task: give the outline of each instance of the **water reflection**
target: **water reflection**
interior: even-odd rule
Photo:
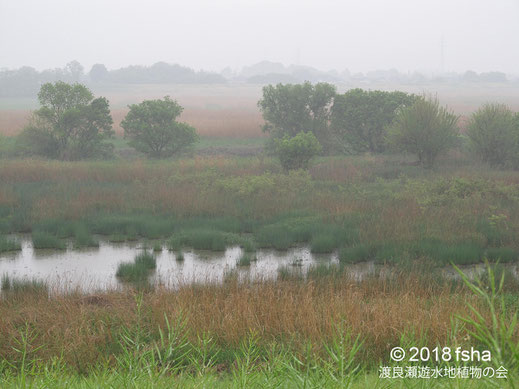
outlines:
[[[15,236],[22,244],[22,251],[0,254],[0,275],[6,274],[15,279],[34,278],[47,281],[52,288],[57,291],[78,290],[84,292],[112,289],[119,289],[124,286],[115,276],[118,264],[122,262],[130,262],[143,248],[143,242],[111,243],[101,240],[98,248],[57,250],[34,250],[29,235]],[[284,267],[291,272],[305,274],[311,266],[319,264],[338,264],[337,255],[314,255],[305,247],[294,248],[284,252],[272,250],[260,250],[255,253],[257,260],[251,262],[250,266],[238,267],[237,262],[243,252],[239,247],[232,247],[223,252],[214,252],[194,250],[184,251],[184,261],[176,261],[176,253],[164,249],[156,254],[157,268],[149,277],[150,284],[163,285],[168,288],[176,288],[180,285],[192,283],[218,283],[223,281],[225,277],[233,276],[239,279],[269,280],[278,278],[278,269]],[[347,272],[352,279],[359,281],[368,276],[378,272],[382,275],[391,271],[372,262],[347,265]],[[464,267],[464,271],[474,275],[484,270],[484,265]],[[446,278],[457,277],[456,272],[451,268],[441,270]],[[513,265],[513,271],[517,276],[517,265]]]

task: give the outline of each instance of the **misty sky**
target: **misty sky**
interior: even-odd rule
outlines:
[[[441,67],[441,41],[444,36],[444,71],[474,70],[478,72],[496,70],[519,75],[519,0],[345,0],[341,1],[269,0],[205,0],[173,1],[147,0],[0,0],[0,68],[17,68],[27,64],[38,69],[62,67],[71,60],[78,60],[89,70],[93,63],[103,63],[110,69],[134,64],[149,65],[159,61],[183,64],[194,68],[218,71],[227,66],[236,69],[264,60],[313,66],[325,70],[347,68],[354,72],[394,68],[404,71],[439,71]]]

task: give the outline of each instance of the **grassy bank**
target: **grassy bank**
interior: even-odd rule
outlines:
[[[88,385],[138,387],[272,387],[276,382],[283,387],[370,387],[374,385],[397,387],[419,384],[423,387],[448,387],[457,381],[456,387],[487,387],[492,384],[510,388],[513,381],[465,380],[386,380],[378,378],[378,367],[395,365],[388,358],[392,347],[451,346],[489,348],[494,340],[502,352],[493,352],[493,364],[506,364],[513,379],[519,362],[517,356],[519,332],[511,319],[519,310],[518,303],[509,297],[517,294],[518,284],[508,282],[500,288],[493,271],[482,277],[480,284],[444,281],[425,272],[395,273],[390,277],[373,277],[359,283],[344,274],[337,276],[323,275],[307,280],[249,283],[228,282],[222,285],[199,285],[185,286],[176,291],[157,290],[131,293],[114,292],[92,295],[71,294],[50,297],[46,294],[33,292],[5,294],[0,309],[0,371],[7,387],[15,387],[22,382],[38,386],[71,387]],[[495,328],[485,337],[476,337],[484,327]]]
[[[0,167],[0,232],[33,232],[42,244],[38,247],[63,247],[63,238],[73,239],[75,247],[97,245],[91,234],[107,235],[110,240],[163,239],[172,251],[187,247],[217,250],[236,244],[253,251],[255,247],[283,250],[305,243],[316,253],[338,252],[345,263],[372,260],[391,262],[407,259],[425,259],[440,264],[452,262],[463,264],[481,262],[484,258],[512,262],[519,258],[519,172],[499,171],[470,163],[459,155],[452,155],[439,163],[437,170],[427,170],[411,165],[401,156],[363,156],[320,159],[308,172],[283,173],[276,162],[267,158],[199,158],[157,162],[92,162],[62,163],[26,160],[3,161]]]

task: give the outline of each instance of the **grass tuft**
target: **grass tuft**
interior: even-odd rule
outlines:
[[[74,237],[75,235],[74,248],[95,247],[99,247],[99,242],[94,239],[91,234],[87,227],[83,225],[79,225],[75,230]]]
[[[116,275],[118,278],[125,282],[136,283],[141,283],[146,281],[148,277],[150,271],[156,268],[156,259],[151,253],[143,252],[135,257],[134,262],[120,263],[117,270]]]
[[[21,244],[18,242],[14,240],[6,238],[7,237],[0,236],[0,253],[6,252],[17,251],[21,250]]]
[[[502,263],[508,262],[512,262],[516,261],[519,257],[519,252],[513,248],[509,247],[494,247],[486,249],[486,256],[489,261],[494,262],[498,261]]]
[[[366,244],[362,244],[351,247],[344,247],[340,249],[339,256],[339,261],[342,263],[357,263],[367,261],[373,259],[375,255],[375,246]]]
[[[311,245],[311,253],[330,253],[334,251],[337,247],[337,243],[336,239],[332,236],[324,234],[316,236],[312,238],[310,245]]]
[[[33,247],[36,249],[56,249],[63,250],[67,248],[65,242],[55,236],[43,231],[34,231],[32,234]]]
[[[32,294],[41,294],[48,295],[49,289],[47,283],[43,281],[35,279],[28,279],[26,278],[22,279],[10,278],[8,274],[3,274],[1,280],[1,290],[7,293],[7,292],[19,294],[23,294],[27,293]]]
[[[257,260],[258,259],[254,256],[247,253],[245,254],[244,254],[239,258],[237,262],[237,266],[242,267],[247,267],[251,265],[251,262],[253,262]]]

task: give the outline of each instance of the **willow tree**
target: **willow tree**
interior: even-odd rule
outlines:
[[[458,121],[458,117],[446,108],[440,105],[437,98],[430,98],[422,97],[417,100],[411,106],[400,109],[388,130],[388,134],[387,138],[389,143],[398,150],[416,155],[420,164],[425,167],[432,167],[438,156],[446,152],[457,144],[459,138]]]

